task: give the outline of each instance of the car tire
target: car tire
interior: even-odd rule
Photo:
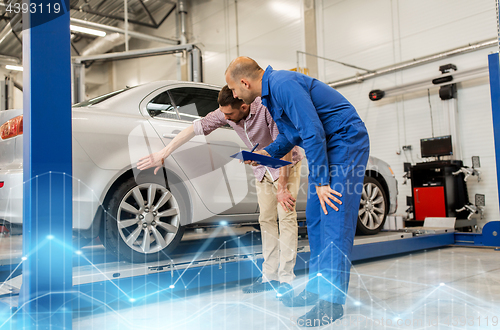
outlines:
[[[137,180],[133,177],[125,181],[113,193],[107,205],[104,217],[103,232],[103,243],[107,251],[117,256],[119,260],[140,263],[157,261],[167,259],[169,255],[176,247],[182,238],[184,231],[184,226],[188,212],[188,206],[177,186],[166,187],[165,183],[160,183],[159,176],[150,175]]]
[[[373,177],[365,176],[362,195],[359,208],[356,234],[369,235],[373,235],[378,233],[383,228],[389,207],[387,195],[381,183]]]

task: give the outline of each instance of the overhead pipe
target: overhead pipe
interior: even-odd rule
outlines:
[[[342,62],[335,60],[316,55],[317,54],[313,54],[302,51],[297,50],[296,53],[297,68],[298,70],[300,66],[299,63],[299,54],[303,54],[309,56],[315,57],[326,61],[330,61],[335,63],[340,64],[344,66],[349,67],[356,69],[362,70],[367,72],[371,72],[373,73],[374,71],[366,69],[356,66]]]
[[[124,22],[124,18],[120,16],[108,14],[104,14],[93,10],[80,8],[75,6],[74,6],[69,7],[73,10],[83,13],[94,15],[101,17],[108,18],[121,21]],[[133,24],[157,29],[159,27],[154,25],[131,19],[127,20]]]
[[[180,34],[180,44],[186,44],[187,42],[186,21],[187,12],[186,5],[184,0],[178,0],[177,4],[180,22],[181,33]]]
[[[124,32],[125,38],[125,51],[129,51],[129,33],[128,14],[128,0],[124,0],[124,26],[125,34]]]
[[[94,39],[94,40],[81,50],[78,56],[87,56],[100,54],[104,54],[116,47],[121,45],[125,43],[126,45],[127,38],[130,39],[130,36],[125,35],[118,33],[111,33],[103,37],[99,37]],[[121,21],[118,26],[121,28]],[[128,51],[127,48],[126,46],[126,51]]]
[[[15,80],[11,78],[12,83],[13,81],[13,86],[22,92],[23,92],[23,85]]]
[[[500,53],[500,10],[500,0],[496,0],[495,2],[496,8],[497,29],[497,42],[498,50]]]
[[[390,88],[384,88],[382,97],[378,95],[376,98],[369,98],[373,101],[377,101],[383,98],[392,97],[407,93],[436,88],[449,84],[454,84],[474,79],[482,78],[488,76],[488,66],[483,66],[472,69],[463,71],[453,71],[440,75],[433,79],[429,78]]]
[[[180,44],[183,45],[187,44],[187,37],[186,20],[187,12],[186,5],[184,0],[177,0],[177,35],[180,39]],[[184,74],[186,68],[185,66],[186,62],[185,61],[188,57],[186,52],[183,52],[183,58],[179,57],[178,56],[176,60],[177,64],[177,80],[183,80],[187,78],[189,81],[189,77],[183,77],[183,72]],[[189,65],[189,59],[187,64]]]
[[[188,44],[184,45],[181,45],[165,47],[144,49],[134,50],[126,52],[121,52],[102,54],[93,55],[85,56],[79,56],[73,57],[74,63],[80,64],[81,63],[102,61],[117,60],[121,60],[137,58],[149,56],[153,56],[164,55],[187,51],[192,51],[195,46],[194,44]]]
[[[125,34],[125,30],[123,29],[107,25],[96,23],[74,18],[70,18],[70,22],[82,26],[96,28],[108,32],[116,32],[121,34]],[[157,42],[170,44],[177,45],[179,44],[179,40],[150,35],[138,32],[132,31],[128,31],[128,36],[139,39]]]
[[[104,14],[100,12],[93,10],[75,6],[73,6],[69,7],[73,10],[83,13],[94,15],[101,17],[108,18],[116,20],[124,21],[124,18],[118,15]],[[128,19],[128,22],[132,24],[143,26],[151,28],[158,29],[162,24],[176,8],[176,6],[174,3],[171,9],[170,9],[166,15],[162,18],[160,22],[154,25],[155,24],[146,23],[144,22],[131,19]]]
[[[235,11],[235,26],[236,44],[236,56],[238,57],[240,56],[239,47],[239,27],[238,8],[238,1],[236,0],[234,1]]]
[[[440,60],[444,58],[465,53],[482,49],[497,45],[498,41],[496,38],[490,40],[478,42],[443,52],[415,59],[390,66],[381,68],[368,73],[361,74],[356,76],[340,80],[327,83],[331,87],[335,88],[361,82],[368,79],[395,72]]]
[[[0,55],[0,64],[11,65],[17,65],[21,64],[21,62],[19,58],[4,55]]]
[[[126,37],[119,33],[113,33],[105,36],[106,37],[97,38],[92,42],[88,45],[81,51],[79,56],[87,56],[107,53],[109,51],[115,47],[121,45],[125,43]]]
[[[127,34],[121,34],[117,32],[113,33],[107,34],[103,37],[97,37],[80,51],[74,48],[78,55],[79,56],[89,56],[93,55],[104,54],[116,47],[124,44],[127,39]],[[119,22],[117,28],[124,28],[124,23]],[[130,36],[128,36],[128,40],[130,40]],[[74,35],[70,38],[73,39]]]

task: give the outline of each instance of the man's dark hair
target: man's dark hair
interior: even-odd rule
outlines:
[[[226,106],[230,105],[232,109],[239,109],[243,103],[243,100],[236,98],[234,98],[232,90],[226,85],[220,90],[218,97],[218,102],[220,106]]]

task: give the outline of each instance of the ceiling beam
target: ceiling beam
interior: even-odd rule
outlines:
[[[171,38],[160,37],[142,33],[134,31],[128,31],[128,36],[139,39],[157,42],[169,44],[173,45],[177,45],[181,42],[179,40]],[[125,30],[123,29],[107,25],[96,23],[74,18],[71,18],[70,21],[73,24],[86,27],[91,27],[99,29],[108,32],[115,32],[125,34]]]
[[[77,6],[72,6],[71,9],[80,12],[84,13],[98,16],[106,18],[119,20],[124,22],[124,18],[120,16],[114,15],[105,14],[100,12],[89,9],[85,9],[76,7]],[[157,26],[152,24],[139,21],[135,20],[128,19],[128,22],[134,24],[151,28],[157,28]]]

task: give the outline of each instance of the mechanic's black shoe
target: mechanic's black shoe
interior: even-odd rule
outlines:
[[[286,283],[281,283],[279,287],[278,288],[276,297],[277,296],[280,300],[287,299],[293,299],[294,293],[293,287],[290,284]]]
[[[243,288],[243,293],[255,293],[259,292],[268,291],[278,288],[280,282],[276,281],[262,282],[262,277],[258,277],[255,282],[249,286]]]
[[[304,327],[313,327],[324,326],[332,323],[343,316],[343,306],[339,304],[332,303],[324,300],[319,300],[317,304],[307,313],[301,317],[297,318],[297,325]]]
[[[281,299],[284,305],[288,307],[299,307],[315,305],[318,301],[319,299],[319,295],[303,290],[300,294],[294,297],[287,297],[287,299]]]

